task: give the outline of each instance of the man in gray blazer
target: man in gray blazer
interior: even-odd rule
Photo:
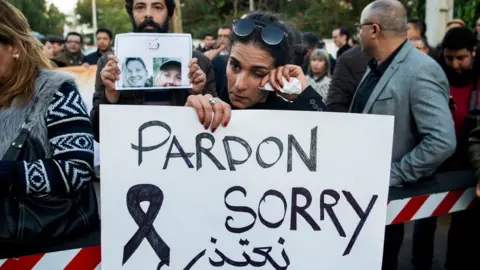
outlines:
[[[363,11],[361,17],[361,23],[357,25],[359,31],[360,43],[364,52],[373,58],[356,92],[350,107],[350,112],[356,113],[390,115],[395,115],[394,136],[390,182],[390,186],[400,186],[432,175],[441,164],[455,151],[456,143],[454,124],[448,105],[449,95],[449,87],[447,78],[440,66],[432,59],[419,51],[406,40],[407,18],[405,9],[399,0],[377,0],[366,7]],[[386,227],[383,266],[382,270],[392,270],[397,269],[397,256],[403,240],[403,223]]]

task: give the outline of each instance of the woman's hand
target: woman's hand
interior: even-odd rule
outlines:
[[[197,63],[197,58],[193,58],[189,63],[188,68],[189,66],[189,71],[188,76],[189,80],[192,85],[192,89],[189,90],[189,93],[193,95],[202,94],[205,88],[206,84],[206,74],[201,69]]]
[[[300,66],[294,65],[286,65],[284,66],[280,66],[275,69],[271,70],[269,74],[263,78],[260,86],[263,87],[269,81],[271,85],[277,92],[280,95],[291,101],[295,100],[299,94],[291,94],[293,95],[283,93],[278,90],[285,87],[283,77],[290,83],[291,78],[295,78],[300,81],[301,87],[301,93],[308,87],[308,84],[302,69]]]
[[[120,69],[118,66],[118,58],[113,55],[109,55],[107,64],[105,65],[100,74],[102,81],[105,86],[105,95],[107,100],[111,103],[117,103],[120,97],[120,92],[116,91],[115,82],[120,79]]]
[[[227,126],[230,120],[231,116],[231,106],[218,98],[215,98],[209,94],[205,95],[198,94],[200,95],[190,95],[187,100],[185,106],[193,107],[196,111],[200,121],[206,130],[209,126],[213,133],[221,124],[225,127]],[[212,118],[212,112],[213,114],[213,121]]]

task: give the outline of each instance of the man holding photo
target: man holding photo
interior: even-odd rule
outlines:
[[[102,57],[98,63],[94,97],[93,98],[93,106],[90,117],[93,124],[93,130],[96,141],[99,141],[99,106],[102,104],[118,104],[139,105],[143,104],[150,105],[162,105],[183,106],[189,94],[200,94],[216,96],[214,72],[210,59],[201,53],[193,50],[193,58],[189,64],[189,78],[193,87],[188,92],[179,90],[155,92],[129,91],[120,92],[115,90],[115,82],[120,79],[121,73],[118,59],[111,53]],[[126,9],[131,18],[133,26],[133,32],[142,33],[168,33],[170,20],[173,15],[175,8],[175,0],[126,0]]]

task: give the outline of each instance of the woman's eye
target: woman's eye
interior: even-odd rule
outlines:
[[[262,73],[253,73],[254,76],[258,78],[264,78],[266,75]]]
[[[233,70],[239,70],[240,68],[240,67],[237,63],[231,62],[230,64]]]

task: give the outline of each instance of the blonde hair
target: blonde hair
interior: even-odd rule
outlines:
[[[52,69],[49,59],[43,52],[42,44],[31,34],[31,30],[27,20],[23,14],[16,8],[5,0],[0,0],[0,45],[11,46],[19,50],[18,58],[13,60],[12,74],[8,79],[0,84],[0,108],[10,106],[13,100],[18,97],[22,105],[27,103],[32,97],[34,93],[34,86],[36,77],[40,68]]]
[[[309,74],[313,73],[312,72],[311,65],[311,61],[319,59],[325,61],[325,73],[328,77],[329,76],[331,75],[330,68],[331,64],[330,63],[329,55],[326,50],[322,49],[315,49],[311,54],[309,61],[308,70]]]

